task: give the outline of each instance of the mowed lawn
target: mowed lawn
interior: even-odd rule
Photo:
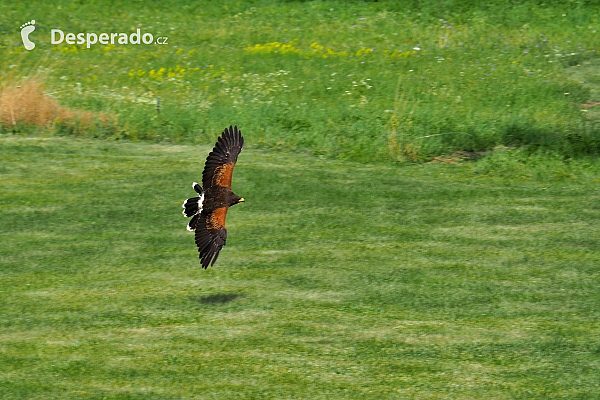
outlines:
[[[194,194],[190,183],[201,178],[201,168],[210,147],[4,136],[0,139],[0,392],[1,399],[255,399],[419,399],[600,398],[600,178],[587,167],[557,170],[538,165],[534,175],[516,168],[509,173],[495,171],[492,161],[394,166],[367,165],[320,159],[312,156],[247,148],[241,155],[234,174],[234,191],[247,199],[228,213],[228,242],[214,268],[200,269],[192,234],[186,231],[181,202]]]

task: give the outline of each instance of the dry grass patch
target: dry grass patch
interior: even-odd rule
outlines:
[[[46,94],[42,82],[37,78],[32,78],[18,84],[12,83],[5,84],[0,90],[0,125],[6,127],[14,127],[18,125],[35,126],[42,128],[52,128],[57,124],[63,124],[76,133],[85,133],[92,127],[98,125],[104,126],[116,124],[116,117],[110,114],[85,111],[67,108],[62,106],[54,99]]]

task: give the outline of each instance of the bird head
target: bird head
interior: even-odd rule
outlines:
[[[235,194],[231,200],[231,205],[234,205],[240,203],[245,202],[245,199],[239,196],[236,195]]]

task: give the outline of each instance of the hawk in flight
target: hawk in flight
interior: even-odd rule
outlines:
[[[201,265],[205,269],[210,265],[214,265],[221,249],[226,243],[227,233],[225,225],[225,220],[229,207],[245,201],[242,197],[236,195],[231,191],[232,173],[238,157],[243,148],[244,141],[240,130],[236,127],[230,127],[224,130],[212,151],[207,157],[202,177],[202,187],[195,181],[192,188],[197,192],[198,197],[189,198],[183,204],[183,214],[187,217],[192,217],[187,226],[188,231],[195,231],[195,242],[198,248]]]

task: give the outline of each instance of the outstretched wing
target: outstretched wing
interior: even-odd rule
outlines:
[[[209,213],[201,212],[195,228],[195,241],[198,248],[201,265],[205,270],[210,265],[214,265],[221,249],[226,244],[227,232],[225,226],[225,221],[228,209],[228,207],[220,207]]]
[[[244,142],[241,131],[238,130],[237,126],[233,127],[231,125],[228,129],[226,128],[218,140],[212,151],[207,157],[205,167],[202,176],[202,185],[205,190],[210,187],[216,186],[227,187],[231,188],[232,174],[238,156],[242,150]]]

